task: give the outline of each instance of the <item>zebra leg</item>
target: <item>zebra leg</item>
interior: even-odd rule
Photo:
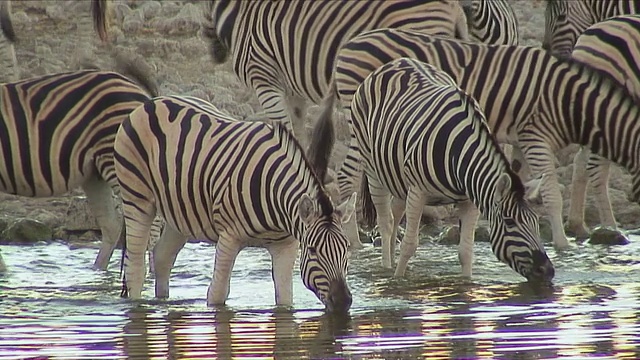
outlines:
[[[396,243],[397,241],[397,235],[399,227],[400,222],[405,213],[406,205],[405,200],[396,197],[392,197],[391,204],[391,209],[393,217],[393,230],[391,238],[390,247],[390,253],[395,254]]]
[[[149,270],[150,274],[155,274],[155,266],[154,262],[155,262],[153,251],[156,245],[159,240],[165,225],[164,220],[161,216],[156,216],[154,220],[150,231],[150,235],[149,242],[147,245],[147,251],[149,259]]]
[[[609,178],[609,174],[611,162],[604,158],[592,154],[588,161],[587,172],[590,183],[592,187],[595,191],[598,211],[601,225],[606,227],[617,228],[617,226],[609,197],[609,190],[608,186]]]
[[[588,238],[589,234],[589,230],[584,222],[584,214],[587,186],[587,178],[586,174],[587,162],[589,158],[590,152],[588,148],[582,147],[580,149],[574,158],[574,165],[572,177],[572,188],[567,228],[578,238]]]
[[[360,152],[354,134],[352,134],[349,148],[345,159],[337,175],[337,179],[340,196],[340,201],[346,201],[352,193],[358,191],[361,179],[364,174],[363,168],[362,168]],[[353,214],[348,223],[344,224],[347,235],[352,245],[356,242],[361,247],[362,245],[359,238],[357,212]],[[349,131],[353,133],[352,129]]]
[[[406,205],[406,228],[404,237],[401,245],[400,254],[394,275],[396,277],[403,277],[407,267],[409,259],[414,256],[417,249],[420,224],[425,201],[425,194],[418,189],[410,188],[407,194]],[[390,240],[395,242],[395,238]]]
[[[522,142],[525,156],[532,172],[532,175],[536,177],[541,175],[540,186],[540,191],[547,214],[551,224],[553,244],[556,249],[564,249],[569,247],[568,239],[565,233],[562,218],[562,198],[557,177],[555,172],[554,155],[550,148],[546,144],[542,143],[537,139],[533,139],[530,143]]]
[[[173,268],[178,253],[184,246],[188,238],[166,223],[164,229],[159,239],[153,250],[153,256],[155,275],[155,296],[158,298],[169,298],[169,281],[171,269]]]
[[[213,276],[207,292],[207,302],[208,306],[219,305],[224,305],[229,293],[231,274],[235,261],[239,252],[243,247],[235,238],[231,237],[227,234],[221,234],[217,242],[215,255]]]
[[[292,282],[294,266],[298,253],[299,243],[296,239],[292,238],[270,244],[267,248],[272,258],[272,275],[274,283],[276,305],[285,306],[291,306],[293,302],[293,287]]]
[[[145,277],[145,252],[149,241],[150,233],[150,229],[154,218],[152,214],[156,213],[154,204],[145,203],[141,198],[137,198],[133,201],[129,202],[123,197],[123,210],[126,232],[126,249],[124,263],[124,268],[126,288],[130,298],[135,299],[140,299]]]
[[[391,242],[396,240],[392,238],[393,234],[393,216],[391,212],[391,193],[380,184],[376,177],[367,175],[371,199],[376,210],[376,221],[379,227],[382,241],[382,267],[390,269],[392,266],[394,253],[391,252]]]
[[[475,205],[470,201],[466,201],[458,205],[459,213],[460,236],[458,254],[462,270],[462,275],[466,277],[471,277],[474,258],[473,250],[475,237],[475,229],[479,215],[479,211]]]
[[[112,189],[107,182],[97,177],[93,177],[82,185],[82,189],[86,194],[89,206],[101,229],[102,237],[101,245],[93,267],[99,270],[106,270],[108,264],[116,245],[121,228],[122,220],[116,209],[116,205],[112,195]]]

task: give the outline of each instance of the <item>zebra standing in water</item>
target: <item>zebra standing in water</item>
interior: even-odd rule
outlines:
[[[113,144],[118,127],[128,114],[155,94],[154,86],[134,68],[130,68],[129,72],[145,89],[122,75],[112,72],[88,70],[48,75],[0,85],[0,158],[4,160],[0,165],[0,191],[11,194],[30,197],[45,197],[62,195],[78,187],[82,188],[86,194],[89,205],[99,224],[102,234],[102,243],[93,268],[105,270],[116,243],[121,225],[112,193],[117,187],[113,159]]]
[[[340,222],[348,220],[355,208],[355,194],[346,202],[335,209],[325,191],[321,180],[325,174],[334,140],[332,120],[318,122],[308,161],[303,150],[290,132],[280,123],[244,122],[235,120],[204,101],[190,97],[158,97],[136,109],[122,125],[117,135],[115,145],[116,172],[121,186],[126,227],[126,256],[124,260],[125,287],[122,295],[140,299],[144,278],[144,251],[154,215],[158,212],[165,220],[165,229],[155,248],[156,297],[168,297],[169,272],[188,236],[217,241],[213,277],[207,295],[208,305],[224,304],[228,294],[232,267],[239,251],[246,246],[265,246],[272,256],[276,303],[280,305],[292,305],[292,272],[300,243],[301,247],[300,269],[303,282],[330,310],[347,310],[351,303],[351,295],[346,282],[349,242],[342,230]]]
[[[627,91],[640,102],[640,66],[638,62],[640,58],[640,15],[625,15],[611,18],[602,22],[596,23],[579,36],[571,55],[572,59],[586,64],[607,74],[626,87]],[[587,178],[594,189],[601,225],[613,228],[617,227],[608,193],[608,183],[610,162],[599,156],[590,156],[590,151],[586,148],[582,147],[575,157],[570,208],[568,216],[568,228],[579,237],[588,237],[589,231],[584,222],[584,210],[586,194]]]
[[[410,57],[433,65],[448,73],[461,88],[475,98],[484,110],[490,127],[497,141],[521,147],[533,175],[542,175],[540,190],[551,224],[554,247],[564,248],[569,245],[564,231],[562,219],[562,199],[555,170],[554,153],[572,143],[588,146],[592,152],[623,165],[634,175],[632,201],[640,201],[640,108],[633,97],[613,79],[577,62],[560,59],[539,48],[520,46],[494,46],[456,41],[426,35],[418,32],[396,29],[382,29],[361,34],[345,44],[336,58],[336,85],[341,106],[348,106],[357,88],[369,73],[386,63],[401,57]],[[358,143],[352,138],[349,153],[342,168],[354,168],[359,160]],[[348,181],[340,186],[341,191],[353,190],[358,179],[342,178]]]
[[[459,254],[463,275],[472,276],[474,230],[480,212],[490,221],[490,235],[492,250],[498,258],[529,280],[552,280],[555,271],[539,239],[538,217],[529,207],[524,199],[524,187],[490,133],[483,114],[476,101],[458,88],[451,77],[432,66],[407,58],[399,58],[380,67],[366,77],[353,96],[351,111],[352,126],[362,155],[366,175],[362,182],[363,214],[377,209],[377,221],[380,226],[383,243],[383,265],[391,268],[392,260],[391,244],[394,239],[401,213],[391,214],[390,195],[406,201],[407,226],[394,276],[404,276],[408,261],[416,252],[422,210],[425,203],[432,205],[460,204],[460,237]]]
[[[611,0],[607,1],[597,0],[546,0],[545,19],[545,30],[543,42],[543,48],[550,51],[555,55],[561,57],[570,57],[572,49],[578,38],[587,28],[594,24],[612,17],[619,15],[640,13],[640,2],[633,0]]]
[[[513,9],[507,0],[460,0],[463,9],[469,25],[468,29],[470,37],[482,43],[489,44],[518,45],[519,39],[517,18]]]

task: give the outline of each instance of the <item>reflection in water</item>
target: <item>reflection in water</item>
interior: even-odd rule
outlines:
[[[178,359],[214,358],[219,359],[253,358],[268,359],[352,359],[462,358],[487,359],[506,358],[529,359],[598,356],[635,359],[640,357],[640,241],[626,247],[587,247],[567,252],[561,259],[551,250],[558,271],[554,286],[532,286],[497,265],[490,249],[478,244],[474,280],[459,278],[454,248],[424,243],[405,279],[393,279],[387,271],[371,264],[379,259],[378,249],[365,249],[351,264],[350,282],[354,293],[354,306],[350,315],[339,317],[324,314],[320,304],[299,284],[295,284],[295,309],[272,308],[272,295],[261,290],[272,288],[267,266],[268,254],[247,251],[248,261],[237,262],[238,273],[228,307],[207,308],[203,296],[209,283],[211,248],[189,243],[178,259],[172,281],[177,289],[170,300],[145,300],[136,302],[120,299],[117,264],[107,273],[86,271],[93,259],[93,252],[54,244],[30,247],[3,247],[3,254],[12,271],[0,276],[0,359],[105,359],[109,358]]]

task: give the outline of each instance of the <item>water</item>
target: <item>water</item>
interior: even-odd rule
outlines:
[[[297,272],[294,278],[294,309],[275,308],[268,253],[260,249],[245,249],[236,262],[227,307],[215,309],[206,307],[206,291],[211,277],[214,248],[207,244],[188,244],[179,256],[172,276],[170,300],[153,300],[153,279],[148,279],[142,301],[134,302],[119,297],[118,250],[107,273],[89,270],[96,254],[96,249],[72,247],[62,242],[44,243],[31,246],[2,246],[2,253],[10,270],[0,277],[0,359],[125,359],[266,358],[289,359],[324,358],[383,359],[431,358],[524,359],[557,358],[576,359],[588,357],[640,358],[640,238],[632,238],[631,245],[610,247],[582,244],[560,254],[549,248],[549,254],[557,269],[553,287],[533,288],[506,266],[497,261],[486,243],[476,243],[474,275],[472,281],[461,278],[456,247],[423,241],[404,279],[391,279],[392,271],[381,269],[379,249],[370,247],[354,253],[350,268],[349,282],[354,296],[354,303],[349,315],[341,317],[325,315],[319,302],[302,284]]]

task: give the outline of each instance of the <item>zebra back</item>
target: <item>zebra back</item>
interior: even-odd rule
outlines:
[[[598,70],[605,72],[628,90],[630,94],[640,101],[640,44],[640,15],[621,15],[592,25],[579,36],[571,55],[574,60],[584,63]]]
[[[613,0],[609,1],[593,0],[547,0],[545,12],[545,31],[542,47],[547,50],[551,51],[554,55],[565,58],[570,56],[572,50],[578,38],[587,28],[596,23],[617,15],[640,13],[640,2],[633,0]]]

